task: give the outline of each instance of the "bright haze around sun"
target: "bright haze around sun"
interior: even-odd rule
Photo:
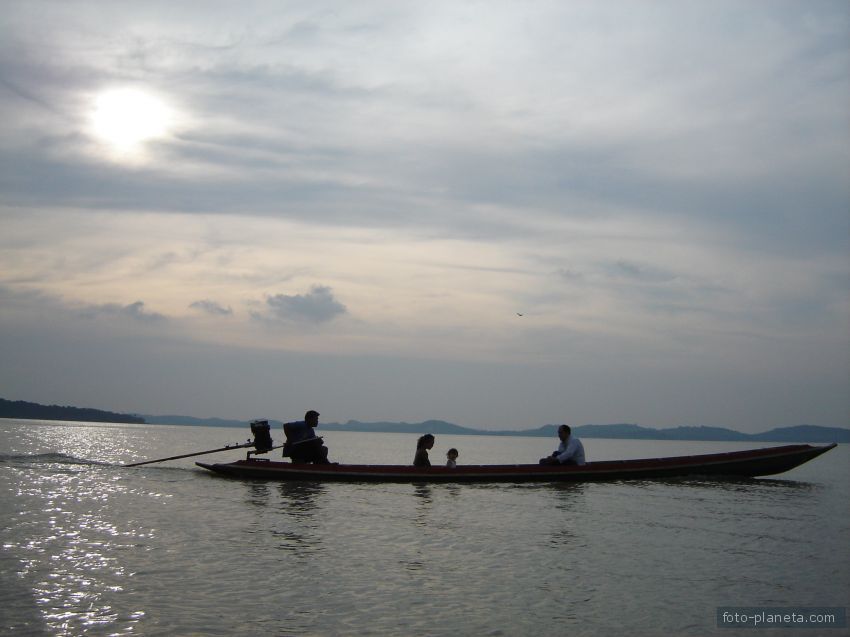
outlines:
[[[151,91],[136,87],[104,89],[95,96],[90,113],[90,131],[108,156],[116,160],[137,161],[146,159],[146,144],[167,138],[174,124],[175,114],[163,99]]]

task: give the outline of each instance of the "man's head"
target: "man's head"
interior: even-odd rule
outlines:
[[[305,423],[312,427],[316,427],[318,424],[319,413],[313,410],[310,410],[305,413]]]
[[[558,429],[558,435],[561,440],[565,441],[569,438],[571,434],[571,430],[569,426],[565,424],[561,424]]]

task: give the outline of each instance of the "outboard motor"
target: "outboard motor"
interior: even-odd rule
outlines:
[[[270,433],[270,427],[267,420],[255,420],[250,423],[251,432],[254,436],[253,444],[255,449],[255,453],[265,453],[269,451],[273,448],[273,442]]]

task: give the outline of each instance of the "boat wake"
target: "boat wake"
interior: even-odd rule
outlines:
[[[80,465],[105,466],[111,466],[111,463],[84,459],[61,453],[55,452],[50,452],[39,454],[0,454],[0,464],[28,465],[47,464]]]

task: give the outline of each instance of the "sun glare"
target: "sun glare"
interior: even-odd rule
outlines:
[[[92,119],[93,132],[95,136],[114,150],[122,153],[138,151],[147,142],[167,135],[171,118],[171,114],[164,102],[151,94],[137,89],[116,89],[101,93],[96,97]]]

